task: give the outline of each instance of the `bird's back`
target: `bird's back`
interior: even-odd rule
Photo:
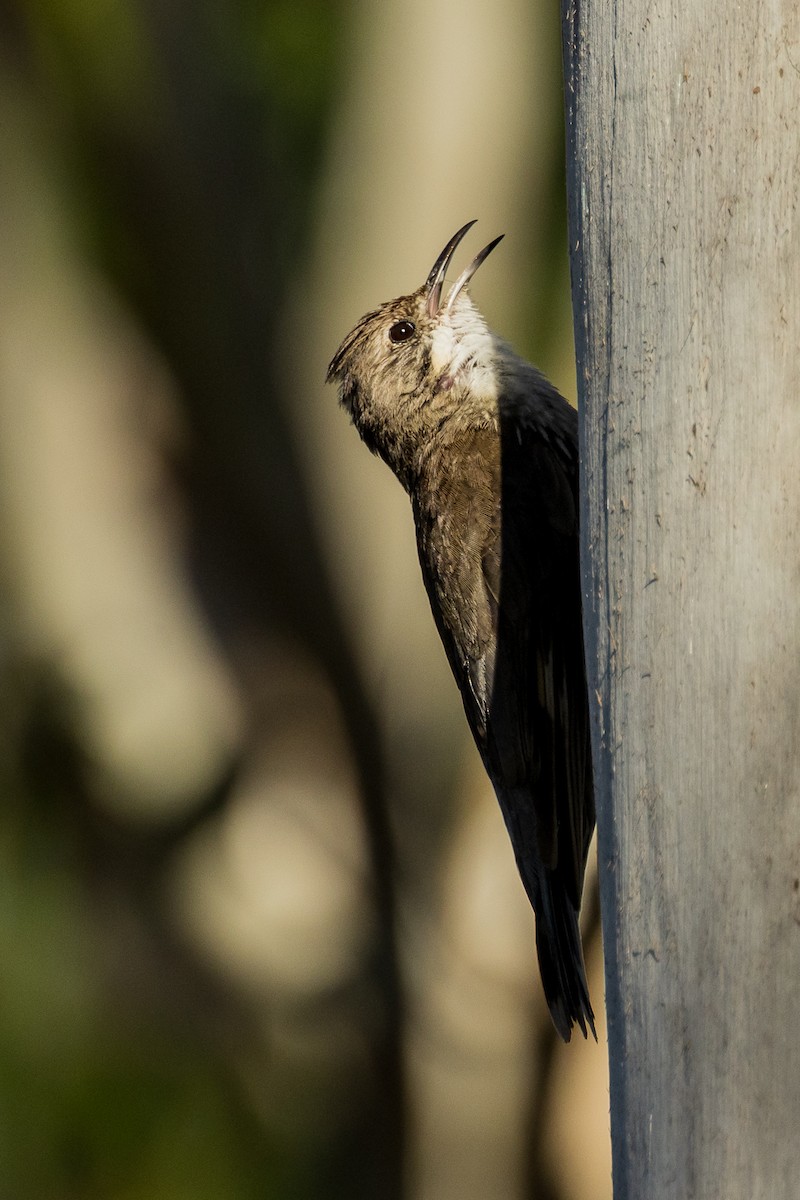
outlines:
[[[537,942],[545,992],[557,1026],[566,1038],[573,1021],[593,1027],[577,924],[586,858],[594,817],[580,595],[577,495],[577,431],[573,412],[552,389],[543,405],[519,402],[500,412],[498,423],[460,430],[451,440],[441,439],[434,459],[412,495],[422,573],[442,640],[461,693],[468,721],[500,802],[525,888],[537,913]]]

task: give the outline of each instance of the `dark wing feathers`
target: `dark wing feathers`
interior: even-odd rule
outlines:
[[[436,472],[437,494],[422,489],[415,504],[420,560],[435,619],[463,699],[470,726],[496,788],[514,791],[516,808],[523,794],[532,798],[536,813],[512,814],[513,822],[525,824],[512,834],[518,859],[535,836],[540,861],[558,874],[574,908],[579,909],[586,856],[594,822],[579,579],[576,436],[561,411],[562,435],[516,415],[499,433],[482,430],[465,439]]]
[[[575,909],[579,909],[588,844],[594,823],[581,608],[578,530],[577,446],[528,424],[515,423],[501,431],[502,471],[498,632],[492,708],[509,717],[516,707],[517,723],[503,720],[503,729],[514,729],[528,784],[536,798],[539,851],[544,864],[556,869]],[[504,746],[500,764],[501,779],[516,749]],[[490,738],[496,725],[490,718]]]

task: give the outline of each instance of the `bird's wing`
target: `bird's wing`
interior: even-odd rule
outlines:
[[[514,829],[508,824],[519,857],[534,836],[541,863],[558,873],[575,909],[579,907],[587,851],[594,820],[579,570],[576,441],[572,414],[557,410],[560,426],[515,416],[494,436],[482,431],[461,451],[469,461],[453,462],[452,494],[432,507],[437,513],[420,540],[420,560],[439,630],[461,693],[472,731],[504,808],[502,792],[514,793]],[[531,796],[534,812],[519,812],[520,797]]]
[[[557,870],[575,908],[579,908],[587,850],[594,823],[587,694],[583,641],[578,529],[577,440],[549,421],[543,426],[515,419],[501,430],[501,527],[491,565],[493,589],[499,591],[494,679],[489,722],[490,754],[496,757],[501,778],[521,767],[535,796],[539,847],[544,863]],[[575,419],[566,408],[556,413],[563,421]]]

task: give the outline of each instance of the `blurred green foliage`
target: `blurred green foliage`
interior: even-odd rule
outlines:
[[[36,770],[28,771],[24,751],[35,717],[23,701],[30,688],[24,665],[9,672],[2,723],[2,804],[0,824],[0,1195],[18,1200],[239,1200],[316,1195],[322,1167],[312,1145],[278,1144],[247,1101],[221,1046],[176,1003],[164,1003],[156,988],[120,993],[116,958],[129,950],[107,944],[117,925],[102,908],[108,898],[97,880],[91,799],[58,744],[35,746]],[[272,220],[283,225],[279,247],[300,239],[328,119],[341,6],[324,2],[150,4],[127,0],[20,0],[0,20],[0,70],[25,122],[35,129],[64,213],[85,251],[143,311],[159,341],[169,344],[180,372],[176,322],[162,321],[166,306],[181,303],[186,348],[197,344],[188,271],[163,283],[170,257],[180,270],[182,248],[202,272],[209,261],[201,240],[208,236],[207,184],[228,155],[236,162],[215,211],[231,208],[229,230],[245,207],[252,217],[271,205]],[[189,228],[197,242],[178,236],[168,257],[161,252],[172,230]],[[210,307],[223,291],[212,279],[202,293]],[[123,889],[112,896],[113,904],[141,904]],[[270,265],[275,278],[289,266],[289,252]],[[11,624],[4,631],[12,657],[14,632]]]
[[[74,778],[71,760],[57,740],[32,744],[30,734],[38,722],[34,707],[19,706],[20,697],[33,699],[29,682],[7,663],[0,721],[2,812],[0,816],[0,1125],[0,1195],[22,1200],[150,1200],[191,1200],[306,1195],[304,1159],[291,1163],[254,1115],[231,1076],[230,1068],[177,1005],[161,1006],[156,995],[120,989],[119,962],[132,954],[132,947],[106,942],[115,925],[97,905],[103,893],[92,887],[81,797],[68,793]],[[33,771],[23,761],[29,753],[37,760]]]

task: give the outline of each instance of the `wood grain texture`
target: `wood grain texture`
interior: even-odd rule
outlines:
[[[800,18],[795,0],[745,4],[575,0],[564,8],[571,254],[582,425],[583,555],[589,675],[594,693],[594,745],[606,962],[615,1196],[620,1200],[796,1200],[800,1189],[800,335]]]

